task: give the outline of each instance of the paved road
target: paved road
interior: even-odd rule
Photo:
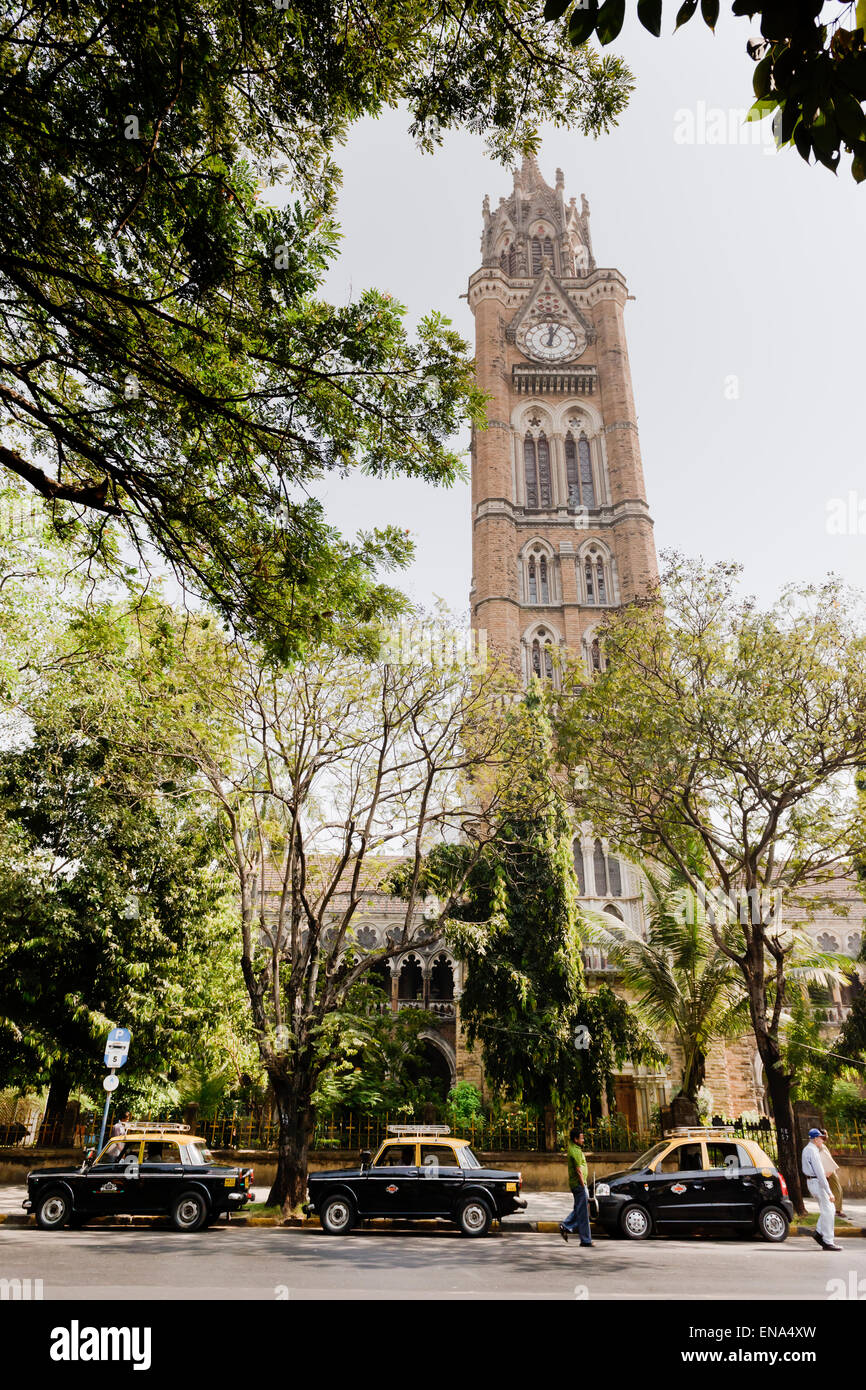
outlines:
[[[788,1299],[827,1301],[832,1292],[866,1296],[866,1239],[848,1239],[841,1254],[823,1253],[809,1238],[793,1238],[779,1246],[742,1238],[659,1240],[635,1243],[598,1238],[592,1250],[581,1250],[573,1240],[566,1246],[557,1235],[509,1234],[472,1242],[446,1229],[414,1233],[392,1229],[364,1230],[342,1239],[278,1228],[213,1229],[202,1234],[184,1235],[165,1230],[109,1228],[52,1233],[0,1227],[0,1278],[41,1279],[43,1298],[156,1299],[494,1299]]]

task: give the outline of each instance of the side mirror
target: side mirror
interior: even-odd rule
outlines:
[[[85,1153],[83,1163],[83,1169],[89,1168],[93,1163],[97,1155],[95,1148],[90,1148]]]
[[[361,1152],[360,1159],[362,1171],[371,1165],[372,1157],[372,1152],[369,1150],[365,1150]]]

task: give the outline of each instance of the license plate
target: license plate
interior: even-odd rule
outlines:
[[[516,1183],[510,1182],[506,1184],[506,1192],[517,1192],[518,1188]]]

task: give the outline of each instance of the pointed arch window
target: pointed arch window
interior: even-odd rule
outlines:
[[[554,676],[554,670],[552,646],[548,635],[544,629],[539,629],[537,636],[533,640],[531,647],[531,673],[539,678],[553,682]]]
[[[542,434],[539,438],[537,444],[540,502],[541,508],[549,508],[552,504],[550,449],[546,436]]]
[[[548,258],[552,267],[554,263],[554,251],[552,239],[545,236],[543,243],[543,256]]]
[[[586,896],[586,877],[583,850],[580,839],[576,838],[573,843],[573,852],[575,872],[577,877],[579,893],[581,897]]]
[[[595,638],[591,644],[590,653],[591,667],[593,672],[601,672],[602,668],[601,659],[601,655],[599,639]]]
[[[545,603],[549,602],[549,594],[548,575],[547,560],[545,556],[541,556],[539,562],[539,586],[541,602]]]
[[[530,557],[528,564],[528,595],[530,604],[538,602],[538,587],[536,566],[534,557]]]
[[[596,563],[596,588],[598,603],[603,604],[607,603],[607,597],[603,559],[599,556]]]
[[[587,556],[584,565],[584,571],[586,590],[587,604],[595,604],[594,570],[591,557]]]
[[[541,241],[538,237],[534,237],[531,241],[532,268],[531,272],[534,277],[541,272],[542,266],[542,258],[543,254]]]
[[[591,509],[596,506],[589,441],[583,432],[578,441],[578,449],[581,495],[583,505]]]
[[[538,471],[535,440],[527,434],[524,441],[524,465],[526,504],[528,508],[537,508],[539,504]]]
[[[622,881],[620,863],[617,857],[609,857],[608,864],[609,892],[612,897],[622,897]]]
[[[593,863],[595,888],[596,896],[604,897],[608,896],[607,881],[607,869],[606,858],[601,841],[597,838],[594,843]]]
[[[580,507],[581,501],[580,486],[576,446],[573,436],[569,433],[566,438],[565,444],[566,471],[568,495],[568,504],[572,507]]]

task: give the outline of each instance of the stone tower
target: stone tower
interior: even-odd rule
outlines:
[[[505,653],[527,681],[532,672],[556,680],[556,647],[564,646],[583,657],[589,671],[603,660],[595,634],[602,610],[643,595],[658,573],[652,526],[646,499],[623,317],[629,291],[620,270],[598,268],[592,251],[587,199],[565,201],[563,173],[557,169],[555,189],[546,184],[533,157],[514,175],[514,192],[492,212],[487,197],[483,206],[482,265],[469,280],[468,301],[475,317],[477,380],[488,395],[488,429],[475,431],[472,448],[473,564],[471,610],[473,627],[487,632],[490,645]]]

